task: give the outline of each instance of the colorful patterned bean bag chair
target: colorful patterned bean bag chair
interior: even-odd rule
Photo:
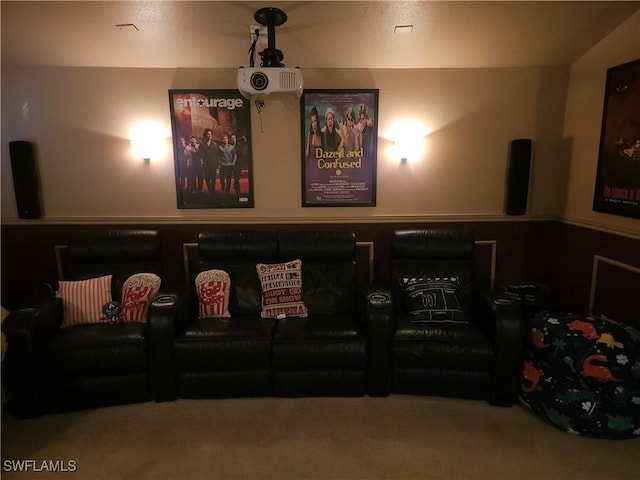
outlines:
[[[563,313],[540,312],[530,320],[525,349],[525,356],[520,398],[521,402],[533,411],[569,433],[599,438],[622,439],[640,436],[640,331],[603,317],[580,316]]]

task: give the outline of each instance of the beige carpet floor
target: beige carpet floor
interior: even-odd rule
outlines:
[[[535,417],[520,405],[509,408],[492,407],[481,401],[395,395],[387,398],[273,398],[206,400],[182,400],[166,403],[148,403],[45,416],[37,419],[18,420],[5,413],[2,418],[2,479],[9,479],[164,479],[399,479],[604,479],[640,479],[640,439],[615,441],[594,439],[569,435]],[[18,460],[31,460],[40,471],[17,472]],[[47,465],[57,466],[74,472],[46,472]]]

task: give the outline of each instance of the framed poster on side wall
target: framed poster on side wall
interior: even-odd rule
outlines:
[[[236,90],[220,90],[186,89],[169,91],[169,97],[172,127],[175,173],[178,208],[252,208],[254,204],[250,117],[250,102]]]
[[[323,206],[376,206],[376,196],[378,90],[321,90],[305,89],[301,98],[302,172],[302,207]]]
[[[607,69],[604,107],[593,209],[595,211],[640,219],[640,59]]]

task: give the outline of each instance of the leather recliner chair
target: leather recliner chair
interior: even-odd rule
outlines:
[[[275,323],[275,319],[261,318],[261,286],[256,270],[256,263],[277,263],[277,233],[268,231],[214,231],[200,233],[198,241],[199,263],[197,272],[190,272],[190,297],[185,308],[176,307],[175,334],[173,341],[173,351],[177,389],[176,395],[181,398],[211,398],[264,396],[271,395],[271,340]],[[230,280],[229,311],[231,317],[199,318],[197,293],[194,282],[198,273],[213,269],[221,270],[229,274]]]
[[[398,393],[481,399],[485,399],[494,405],[510,406],[516,401],[521,370],[524,323],[518,303],[506,297],[481,290],[477,282],[473,264],[474,240],[472,232],[464,231],[423,229],[395,231],[393,235],[391,269],[393,312],[388,328],[379,325],[373,342],[378,346],[375,354],[380,377],[384,375],[384,365],[389,365],[387,391],[380,387],[376,394],[383,395],[390,391]]]
[[[3,365],[3,386],[6,391],[9,409],[17,415],[27,417],[52,412],[147,401],[153,398],[164,400],[164,391],[171,388],[172,379],[154,375],[155,364],[167,363],[166,351],[150,347],[152,337],[171,335],[171,331],[155,331],[151,322],[108,322],[96,317],[94,323],[61,327],[64,315],[62,299],[54,296],[40,299],[36,302],[13,311],[5,321],[2,328],[7,336],[9,346]],[[152,230],[115,230],[85,232],[72,237],[67,247],[58,249],[62,280],[78,281],[112,274],[111,292],[113,300],[120,300],[124,281],[133,274],[144,273],[162,274],[162,258],[159,232]]]
[[[355,234],[351,232],[311,231],[289,232],[279,232],[279,256],[282,261],[302,260],[303,301],[308,311],[308,317],[291,317],[278,320],[273,339],[273,372],[274,394],[280,396],[363,396],[367,388],[367,298],[358,285],[355,256],[356,252]]]

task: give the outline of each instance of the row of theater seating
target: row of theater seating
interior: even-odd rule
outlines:
[[[216,398],[246,396],[386,396],[393,392],[484,399],[495,405],[511,406],[517,399],[522,363],[523,317],[517,301],[479,288],[473,266],[474,239],[472,232],[449,230],[409,230],[393,232],[391,285],[360,285],[357,274],[355,233],[348,231],[211,231],[200,232],[198,244],[199,264],[183,291],[167,292],[163,287],[151,305],[145,322],[107,322],[97,319],[89,324],[62,327],[64,310],[62,299],[55,296],[39,299],[12,311],[2,326],[9,342],[3,365],[3,384],[11,411],[20,416],[32,416],[50,412],[153,400],[170,401],[179,398]],[[78,281],[110,274],[112,299],[120,299],[124,279],[141,271],[162,276],[162,242],[157,230],[116,229],[76,235],[59,253],[64,281]],[[301,260],[302,300],[308,315],[262,318],[263,288],[256,268],[258,264],[270,265]],[[229,275],[228,316],[202,316],[195,281],[197,273],[218,269]]]

